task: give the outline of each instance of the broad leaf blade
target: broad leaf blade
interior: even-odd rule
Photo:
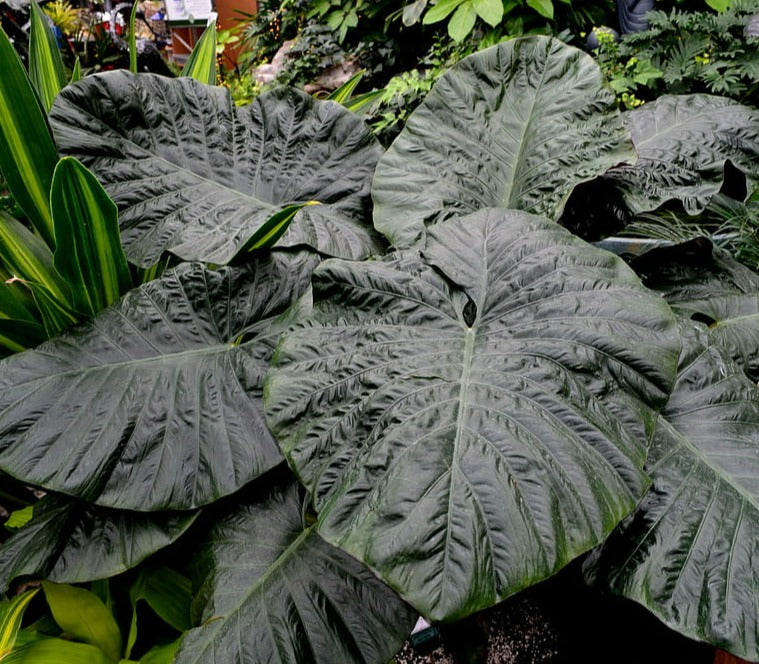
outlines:
[[[94,172],[118,206],[123,245],[129,261],[147,268],[167,250],[187,260],[202,260],[218,264],[226,264],[261,226],[277,211],[289,205],[318,200],[322,205],[302,208],[277,246],[309,245],[328,255],[359,259],[381,248],[368,225],[369,182],[382,150],[363,121],[333,102],[317,102],[303,92],[281,88],[261,95],[249,106],[238,109],[225,89],[204,86],[190,78],[170,79],[143,73],[136,78],[122,71],[90,77],[63,92],[50,113],[62,151],[77,157]]]
[[[661,292],[676,313],[707,324],[710,340],[728,352],[750,377],[759,379],[759,275],[736,261],[725,252],[712,249],[708,243],[705,248],[702,241],[664,250],[655,250],[632,265],[635,269],[644,273],[644,282],[648,287]]]
[[[54,246],[54,236],[49,201],[49,190],[58,156],[47,121],[20,61],[5,32],[0,29],[0,124],[0,169],[10,192],[50,247]]]
[[[84,589],[65,584],[59,584],[43,581],[42,586],[54,620],[70,636],[96,647],[106,654],[111,661],[118,661],[120,657],[122,641],[120,632],[113,615],[96,595]]]
[[[704,94],[679,95],[665,95],[623,115],[639,157],[636,165],[623,165],[611,170],[605,177],[620,188],[631,211],[637,213],[653,210],[669,200],[679,200],[690,215],[701,212],[722,186],[725,175],[725,162],[729,160],[746,175],[750,192],[759,184],[759,111],[725,98]]]
[[[261,389],[271,350],[281,331],[275,319],[308,287],[310,273],[320,259],[307,252],[293,254],[273,253],[243,267],[209,271],[197,264],[186,264],[127,294],[122,300],[79,328],[32,351],[13,356],[0,363],[0,467],[27,482],[105,506],[139,510],[189,509],[211,502],[234,491],[281,461],[281,455],[263,420]]]
[[[290,463],[314,497],[323,536],[370,565],[424,615],[435,620],[451,620],[493,604],[552,573],[600,541],[633,508],[648,484],[642,468],[646,454],[646,435],[674,377],[679,342],[671,314],[659,297],[648,293],[618,258],[588,246],[554,223],[523,213],[489,210],[436,226],[424,251],[428,264],[409,251],[385,260],[361,264],[327,260],[314,274],[314,314],[280,343],[266,383],[267,418]]]
[[[56,167],[51,189],[51,204],[57,241],[54,256],[54,265],[71,289],[74,308],[92,317],[132,288],[129,268],[121,244],[116,207],[97,180],[83,165],[73,158],[63,158]]]
[[[436,221],[487,207],[519,209],[557,219],[575,185],[598,176],[611,167],[634,159],[634,153],[614,102],[614,94],[605,86],[602,73],[590,56],[547,36],[510,40],[462,60],[438,80],[424,102],[411,115],[404,129],[379,163],[373,185],[375,227],[397,247],[407,247],[423,236],[425,227]]]
[[[31,23],[29,47],[29,77],[45,110],[49,111],[56,96],[66,84],[64,66],[58,46],[47,18],[40,9],[36,0],[31,0],[30,5],[30,19]]]
[[[65,497],[49,495],[34,505],[32,519],[0,546],[0,589],[6,588],[13,579],[23,576],[42,578],[64,583],[81,583],[114,576],[134,567],[149,556],[170,544],[182,535],[196,519],[198,512],[144,514],[93,507]]]
[[[193,664],[240,661],[261,663],[296,664],[303,662],[327,662],[341,664],[388,661],[399,648],[413,626],[415,616],[408,607],[367,569],[345,553],[328,545],[311,528],[304,529],[302,521],[302,492],[294,482],[285,487],[277,486],[266,499],[247,501],[214,528],[203,553],[201,585],[198,598],[201,626],[186,634],[175,660],[177,664]]]
[[[182,76],[187,77],[191,77],[203,84],[210,85],[216,85],[216,46],[217,34],[215,22],[211,21],[202,34],[200,38],[195,45],[182,71]]]
[[[598,553],[589,572],[594,579],[618,593],[642,603],[670,627],[690,637],[703,640],[752,661],[759,660],[759,619],[755,589],[759,581],[759,405],[759,391],[719,346],[712,344],[702,330],[690,325],[684,329],[684,347],[677,381],[669,403],[662,413],[651,455],[650,470],[654,484],[634,515],[617,531]]]

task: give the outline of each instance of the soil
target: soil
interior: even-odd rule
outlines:
[[[438,637],[417,647],[408,642],[394,660],[399,664],[597,664],[657,664],[662,661],[683,664],[712,664],[716,653],[713,647],[688,639],[670,630],[644,609],[631,601],[604,595],[583,585],[576,568],[569,568],[552,579],[520,593],[493,608],[454,624],[436,627]]]

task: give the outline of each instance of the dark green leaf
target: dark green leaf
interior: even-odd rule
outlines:
[[[375,226],[398,247],[408,247],[423,235],[425,227],[442,219],[488,207],[502,207],[540,213],[556,220],[575,185],[598,176],[614,165],[634,159],[634,153],[600,69],[589,55],[549,37],[530,37],[505,42],[464,59],[439,79],[423,103],[412,113],[403,131],[380,161],[373,184]]]
[[[639,157],[635,165],[622,165],[609,171],[606,177],[620,188],[631,211],[637,213],[653,210],[672,198],[680,201],[688,213],[695,214],[702,211],[722,186],[725,172],[725,163],[728,159],[747,176],[750,192],[759,184],[759,111],[740,104],[731,99],[702,94],[687,95],[665,95],[623,115]]]
[[[58,156],[47,121],[21,63],[5,32],[0,28],[0,125],[0,170],[11,193],[50,247],[54,246],[54,236],[49,201],[49,190]]]
[[[646,291],[629,268],[609,253],[592,248],[557,225],[526,213],[489,210],[431,228],[423,262],[412,252],[365,264],[327,260],[314,274],[314,315],[282,339],[266,382],[267,419],[289,461],[313,496],[320,520],[319,533],[372,567],[424,615],[435,620],[451,620],[488,606],[552,574],[576,556],[600,542],[633,507],[646,488],[646,436],[674,378],[679,342],[671,314],[661,298]]]
[[[99,648],[113,663],[120,659],[122,638],[114,617],[99,598],[87,590],[66,584],[59,584],[43,581],[42,586],[53,617],[64,632],[74,638]]]
[[[172,79],[146,74],[135,77],[123,71],[89,77],[63,92],[50,113],[62,151],[80,158],[94,172],[118,205],[123,244],[129,260],[145,268],[155,263],[166,250],[186,259],[226,264],[271,215],[289,205],[318,200],[322,205],[302,208],[278,245],[288,247],[307,244],[326,254],[359,259],[380,248],[366,224],[370,179],[382,150],[364,123],[335,102],[317,102],[303,92],[281,88],[261,95],[249,106],[237,109],[226,90],[203,85],[190,78]]]
[[[319,259],[309,252],[262,254],[255,262],[239,268],[208,271],[198,264],[186,264],[133,291],[88,323],[35,349],[0,361],[0,467],[24,481],[108,507],[142,510],[191,509],[230,493],[280,462],[282,457],[264,422],[261,399],[262,379],[280,331],[274,320],[308,287],[310,274]]]
[[[54,255],[54,265],[65,280],[72,294],[72,304],[74,309],[92,317],[132,288],[128,265],[121,246],[116,207],[97,180],[83,165],[69,156],[60,160],[55,171],[50,194],[54,225],[57,240]]]
[[[29,2],[30,10],[29,77],[45,110],[49,110],[56,96],[66,84],[63,62],[55,37],[49,24],[49,20],[40,9],[36,0]]]
[[[388,661],[399,648],[413,626],[415,615],[396,595],[356,560],[327,544],[311,528],[305,529],[302,520],[302,493],[294,482],[283,488],[278,487],[263,500],[247,501],[214,528],[204,551],[198,599],[201,626],[186,634],[176,658],[176,664],[239,662],[298,664],[306,662],[325,662],[343,664]]]
[[[681,315],[707,324],[709,336],[713,343],[725,349],[738,364],[752,377],[759,378],[759,283],[759,275],[732,259],[725,251],[712,252],[709,246],[703,251],[697,251],[693,243],[665,251],[656,249],[645,259],[641,259],[634,264],[635,269],[644,271],[646,286],[661,292],[672,308]]]
[[[13,579],[23,576],[46,578],[56,582],[79,583],[117,575],[133,567],[152,554],[170,544],[183,534],[196,518],[197,512],[144,514],[93,507],[65,497],[49,495],[34,505],[33,518],[0,547],[0,589],[6,588]]]
[[[640,602],[672,628],[692,638],[706,641],[754,662],[759,659],[759,615],[755,590],[759,579],[759,390],[720,347],[712,343],[702,329],[686,323],[680,369],[671,399],[661,416],[650,458],[653,486],[631,518],[611,537],[588,567],[591,576],[615,592]]]
[[[163,620],[179,632],[187,631],[192,627],[190,615],[190,608],[192,599],[191,582],[187,577],[168,567],[154,568],[147,567],[141,570],[135,582],[130,589],[130,597],[132,608],[132,619],[127,644],[126,656],[129,657],[137,638],[137,602],[144,601]]]

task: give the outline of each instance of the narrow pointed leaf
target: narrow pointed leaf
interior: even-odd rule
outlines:
[[[117,204],[125,251],[129,261],[146,268],[156,263],[167,250],[186,260],[201,260],[219,264],[227,263],[273,214],[289,205],[318,200],[322,205],[302,208],[277,246],[310,245],[325,254],[351,258],[363,258],[382,247],[368,225],[369,184],[382,150],[363,121],[334,102],[319,102],[304,93],[283,87],[261,95],[248,107],[237,108],[225,89],[205,86],[190,78],[171,79],[143,73],[136,77],[123,71],[91,76],[63,92],[50,113],[62,151],[80,159],[97,176]]]
[[[2,664],[114,664],[114,660],[110,658],[98,648],[87,644],[73,642],[63,639],[49,638],[29,642],[22,645],[4,659]]]
[[[7,603],[0,604],[0,660],[4,660],[7,656],[14,648],[17,636],[26,608],[37,592],[38,590],[34,589],[17,596]]]
[[[443,219],[489,207],[518,209],[558,219],[573,187],[604,173],[609,167],[634,160],[634,151],[601,71],[590,56],[555,39],[540,36],[510,40],[465,58],[440,78],[422,104],[411,115],[405,127],[378,165],[372,188],[375,227],[397,247],[408,247],[423,236],[425,227]]]
[[[679,200],[690,215],[701,212],[722,186],[725,176],[725,164],[728,159],[747,176],[749,192],[759,185],[759,111],[740,104],[731,99],[703,94],[687,95],[665,95],[623,115],[625,123],[629,129],[639,158],[636,164],[620,166],[611,170],[605,177],[620,188],[631,211],[637,213],[653,210],[669,200]]]
[[[32,519],[0,546],[0,589],[7,588],[11,581],[22,576],[68,583],[81,583],[114,576],[134,567],[149,556],[170,544],[185,532],[198,516],[196,512],[145,514],[93,507],[65,497],[49,495],[34,505]]]
[[[187,77],[191,77],[203,84],[210,85],[216,85],[216,45],[217,37],[216,24],[212,21],[205,29],[200,38],[195,45],[182,71],[182,76]]]
[[[7,268],[15,276],[25,281],[32,282],[46,287],[54,296],[62,301],[67,301],[69,297],[65,281],[55,268],[53,261],[53,254],[49,247],[38,237],[17,220],[0,209],[0,257]]]
[[[130,13],[129,24],[128,30],[129,30],[128,42],[129,52],[129,71],[135,74],[137,73],[137,51],[136,28],[136,12],[139,4],[135,2]]]
[[[331,93],[328,97],[329,100],[339,103],[345,106],[350,99],[365,73],[363,69],[352,76],[344,83]]]
[[[282,339],[266,382],[267,419],[289,462],[314,497],[321,535],[366,563],[429,619],[452,620],[488,606],[552,574],[576,556],[599,543],[634,506],[646,488],[646,435],[669,391],[677,359],[678,341],[673,318],[661,298],[646,291],[619,258],[586,245],[556,224],[525,213],[489,210],[439,224],[430,232],[423,262],[415,251],[364,264],[328,260],[314,273],[314,314]]]
[[[636,512],[599,551],[588,568],[590,576],[613,591],[643,604],[668,626],[692,638],[703,640],[751,661],[759,661],[759,614],[755,589],[759,581],[759,391],[723,349],[709,341],[703,330],[687,323],[679,374],[668,406],[663,410],[651,454],[650,469],[654,484]]]
[[[119,661],[122,641],[120,632],[113,615],[96,595],[84,589],[65,584],[59,584],[43,581],[42,586],[49,606],[54,619],[61,629],[72,637],[99,648],[112,661]]]
[[[310,274],[319,259],[311,253],[270,253],[241,268],[208,271],[198,264],[186,264],[133,291],[89,322],[38,348],[0,361],[0,468],[27,482],[105,506],[139,510],[189,509],[211,502],[234,491],[281,461],[280,453],[263,420],[261,397],[262,382],[272,349],[280,333],[275,320],[308,286]]]
[[[0,210],[0,257],[7,268],[30,289],[41,315],[46,335],[53,336],[66,329],[79,320],[79,315],[74,312],[69,288],[55,267],[52,252],[42,240],[15,219]]]
[[[81,78],[81,64],[78,56],[75,61],[71,76],[69,83],[73,83],[78,82]]]
[[[195,664],[221,662],[246,662],[288,664],[307,662],[325,662],[345,664],[388,661],[400,647],[417,617],[397,596],[356,560],[327,544],[311,528],[304,529],[302,521],[302,492],[294,482],[286,487],[276,487],[265,500],[247,501],[214,528],[203,553],[198,601],[201,611],[201,626],[186,634],[175,660],[176,664]]]
[[[29,77],[45,110],[49,111],[56,96],[66,84],[64,66],[56,40],[49,23],[49,19],[45,16],[39,7],[36,0],[31,0],[30,5],[30,18],[31,26],[29,46]]]
[[[58,272],[65,280],[71,290],[73,307],[91,317],[114,302],[131,288],[129,269],[121,244],[116,207],[95,177],[83,165],[73,158],[63,158],[56,167],[51,190],[51,203],[57,240],[54,256],[54,263]]]
[[[240,254],[262,248],[269,248],[275,245],[277,241],[284,234],[297,213],[304,207],[319,204],[315,201],[309,201],[309,202],[287,206],[280,210],[274,213],[246,243],[240,250]]]
[[[49,190],[58,156],[47,121],[21,63],[5,32],[0,28],[0,125],[0,170],[11,194],[49,246],[54,246],[54,236],[49,201]]]

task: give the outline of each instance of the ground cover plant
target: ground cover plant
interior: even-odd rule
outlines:
[[[470,615],[544,579],[585,554],[587,581],[640,602],[672,628],[750,659],[759,660],[759,626],[755,600],[759,391],[755,383],[758,276],[726,256],[702,250],[698,270],[688,249],[678,248],[668,261],[633,264],[588,243],[557,222],[585,213],[603,233],[603,214],[584,193],[590,185],[613,192],[630,215],[674,205],[695,214],[737,181],[749,192],[758,182],[759,113],[732,100],[702,95],[665,97],[623,116],[592,57],[547,36],[510,40],[466,59],[441,77],[389,150],[383,152],[364,123],[339,105],[280,88],[239,109],[222,90],[196,82],[117,72],[88,77],[60,93],[49,114],[58,150],[91,168],[118,207],[124,255],[143,270],[171,255],[174,266],[77,327],[0,363],[0,470],[47,493],[25,513],[28,519],[0,548],[0,583],[7,589],[40,579],[52,616],[22,631],[10,661],[30,661],[68,637],[100,652],[104,661],[385,662],[399,649],[419,613],[442,623]],[[104,638],[82,636],[60,608],[62,597],[100,607],[74,585],[132,573],[131,607],[145,599],[170,628],[160,650],[135,649],[135,633],[112,618]],[[143,572],[152,561],[191,575],[192,606],[185,619],[165,616]],[[256,250],[262,230],[279,241],[272,249]],[[19,616],[30,596],[20,595],[5,613]],[[115,602],[96,584],[104,608]]]

